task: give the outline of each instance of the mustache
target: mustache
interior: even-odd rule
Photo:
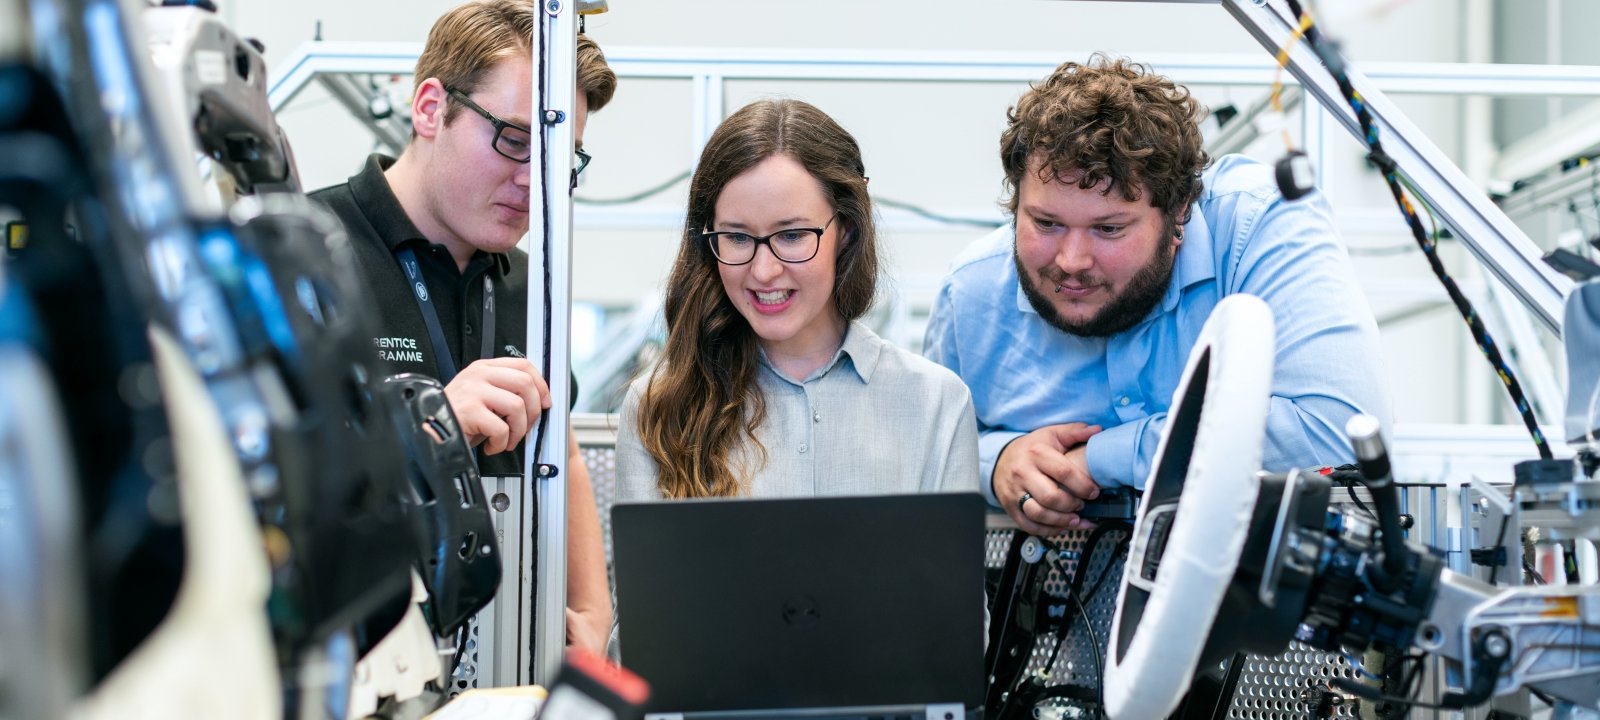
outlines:
[[[1088,288],[1103,284],[1103,279],[1093,274],[1087,273],[1067,273],[1054,266],[1044,266],[1037,271],[1041,279],[1053,286],[1054,292],[1059,294],[1067,284],[1071,284],[1078,287]]]

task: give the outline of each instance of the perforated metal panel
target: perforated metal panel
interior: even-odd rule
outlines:
[[[1100,686],[1105,649],[1115,605],[1116,593],[1125,557],[1125,551],[1118,552],[1129,533],[1120,529],[1105,532],[1096,544],[1092,557],[1087,558],[1086,574],[1081,582],[1081,592],[1096,591],[1086,598],[1082,612],[1075,603],[1069,607],[1069,615],[1064,622],[1065,638],[1053,632],[1040,635],[1026,670],[1030,675],[1042,671],[1054,653],[1055,661],[1048,675],[1051,685],[1072,685],[1094,689]],[[1047,572],[1043,590],[1050,596],[1067,597],[1070,579],[1082,563],[1090,531],[1073,531],[1048,539],[1046,544],[1057,553],[1058,560]],[[988,532],[985,557],[988,568],[997,568],[1003,565],[1010,548],[1012,530],[994,529]]]
[[[466,648],[462,652],[462,657],[451,676],[448,697],[453,698],[466,690],[480,687],[479,682],[479,617],[488,617],[492,612],[492,608],[487,608],[469,621],[465,638]]]
[[[593,446],[579,445],[582,457],[589,474],[599,515],[600,529],[608,565],[612,556],[610,522],[610,510],[615,501],[616,474],[615,449],[611,446]]]
[[[1232,720],[1297,720],[1320,717],[1359,718],[1358,703],[1341,698],[1339,703],[1330,706],[1328,715],[1319,715],[1318,708],[1332,679],[1338,677],[1355,679],[1358,673],[1343,656],[1319,651],[1297,642],[1292,642],[1288,650],[1278,656],[1266,657],[1248,656],[1234,693],[1228,716]]]
[[[1334,698],[1327,715],[1318,714],[1326,690],[1334,677],[1356,678],[1358,672],[1340,655],[1321,652],[1296,642],[1282,654],[1271,657],[1247,656],[1226,716],[1231,720],[1300,720],[1323,717],[1359,718],[1358,703],[1343,697]],[[1085,603],[1089,621],[1086,629],[1083,618],[1075,618],[1048,676],[1049,687],[1068,685],[1092,689],[1099,688],[1118,585],[1126,558],[1122,541],[1128,536],[1126,531],[1107,531],[1089,559],[1082,589],[1087,593],[1104,571],[1106,579]],[[1069,580],[1080,564],[1090,531],[1074,531],[1048,539],[1047,544],[1062,557],[1046,578],[1045,593],[1065,598]],[[1009,551],[1012,533],[1010,528],[992,528],[987,533],[985,560],[988,568],[1002,568]],[[1055,649],[1057,638],[1053,632],[1041,635],[1025,672],[1038,675]],[[1052,708],[1035,712],[1041,718],[1093,717],[1074,709],[1068,700],[1051,700]],[[990,525],[1007,524],[1002,520]]]

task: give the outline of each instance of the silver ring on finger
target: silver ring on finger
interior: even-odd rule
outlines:
[[[1025,508],[1025,504],[1030,500],[1034,499],[1030,492],[1024,491],[1021,495],[1017,503],[1018,513],[1024,517],[1026,517]]]

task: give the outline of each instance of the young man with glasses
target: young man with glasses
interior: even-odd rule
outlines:
[[[397,160],[375,153],[349,182],[312,193],[341,218],[379,315],[381,334],[373,339],[375,352],[396,372],[414,372],[438,378],[469,441],[481,450],[479,461],[483,476],[522,474],[521,443],[549,401],[549,391],[537,368],[526,357],[528,258],[516,245],[528,231],[531,176],[534,5],[528,0],[475,0],[449,10],[434,24],[415,70],[416,87],[411,106],[413,138]],[[610,633],[611,607],[593,493],[575,441],[569,443],[568,641],[602,653]],[[576,144],[580,147],[588,113],[602,108],[614,94],[616,79],[594,41],[580,35],[578,46],[578,97],[573,119]],[[587,164],[587,154],[579,150],[578,169]]]

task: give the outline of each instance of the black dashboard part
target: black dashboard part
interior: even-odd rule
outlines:
[[[154,394],[142,392],[153,372],[135,285],[118,269],[105,207],[95,200],[87,155],[74,133],[65,103],[41,72],[24,65],[0,65],[0,159],[0,204],[22,213],[29,239],[7,262],[1,327],[7,341],[27,345],[45,362],[56,387],[74,466],[87,589],[88,682],[99,681],[147,638],[168,615],[183,575],[186,554],[177,507],[179,496],[172,467],[165,411]],[[81,231],[68,232],[69,217]]]
[[[501,562],[495,549],[495,533],[488,503],[473,456],[438,380],[418,374],[402,374],[387,379],[378,387],[405,452],[408,491],[405,496],[418,549],[416,568],[429,595],[428,620],[440,637],[451,635],[494,597],[502,578]]]
[[[283,533],[282,552],[268,554],[274,562],[273,596],[268,605],[281,654],[290,657],[410,596],[411,548],[394,540],[410,534],[403,499],[405,477],[404,454],[387,413],[375,396],[383,366],[370,349],[371,333],[345,235],[328,212],[302,196],[276,195],[264,198],[257,211],[228,225],[199,230],[200,254],[225,299],[240,348],[240,361],[206,376],[217,397],[225,381],[267,376],[279,382],[257,381],[255,388],[281,387],[287,397],[275,398],[265,391],[240,401],[276,405],[265,446],[249,458],[241,452],[262,525]],[[392,627],[369,627],[367,631],[378,638]]]

